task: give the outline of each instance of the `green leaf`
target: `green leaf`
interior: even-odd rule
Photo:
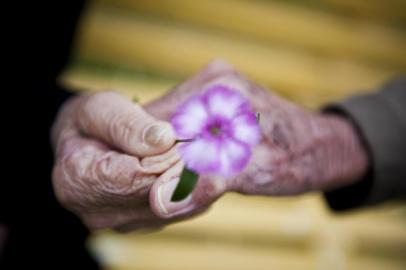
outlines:
[[[180,201],[184,199],[192,192],[196,185],[199,175],[193,171],[185,167],[184,167],[180,177],[180,180],[172,196],[171,200],[172,202],[176,202]]]

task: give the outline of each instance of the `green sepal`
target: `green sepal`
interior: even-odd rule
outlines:
[[[171,198],[171,202],[176,202],[180,201],[184,199],[192,192],[196,185],[198,180],[199,175],[193,171],[185,167],[184,167],[180,177],[180,180]]]

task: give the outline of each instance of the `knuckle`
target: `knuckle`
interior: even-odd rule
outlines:
[[[142,194],[144,193],[144,189],[150,185],[153,180],[149,181],[147,176],[141,171],[139,162],[135,157],[117,155],[115,152],[109,152],[104,154],[93,163],[92,170],[97,182],[97,187],[102,194],[107,197],[121,198],[125,200],[129,197]]]
[[[248,93],[249,85],[247,81],[241,76],[232,72],[234,73],[230,73],[222,74],[219,76],[214,78],[210,81],[207,83],[207,87],[209,87],[218,84],[224,85],[229,87],[235,89],[244,94],[244,93],[247,94]]]
[[[63,168],[67,175],[73,180],[82,180],[88,178],[88,168],[90,164],[91,164],[93,160],[95,155],[95,151],[94,147],[90,145],[85,145],[87,146],[79,147],[68,153],[62,158],[62,164]]]
[[[140,197],[145,197],[156,177],[152,175],[148,175],[143,172],[137,158],[120,154],[114,151],[102,152],[98,152],[89,145],[79,148],[67,154],[61,159],[57,163],[54,170],[55,189],[58,194],[58,199],[66,206],[71,209],[80,211],[95,207],[106,206],[120,205],[134,201]]]
[[[137,122],[140,121],[136,117],[132,117],[125,115],[117,115],[112,117],[114,118],[109,120],[109,125],[108,123],[109,128],[108,132],[113,139],[121,146],[124,148],[127,148],[135,138],[139,138]]]
[[[181,92],[189,92],[187,93],[194,92],[189,90],[197,87],[195,86],[200,86],[197,88],[200,88],[208,85],[211,81],[216,80],[224,76],[234,74],[236,73],[235,69],[229,64],[221,60],[215,60],[210,63],[203,69],[194,77],[184,84],[180,85],[179,90],[182,89],[184,90]]]
[[[234,68],[231,64],[226,61],[222,59],[215,59],[209,63],[206,69],[211,72],[214,73],[223,73],[229,71],[231,71],[230,72],[234,70]]]
[[[114,153],[110,152],[103,155],[97,160],[93,163],[93,170],[98,179],[102,183],[105,188],[114,188],[120,190],[127,187],[131,184],[132,176],[125,170],[124,165],[126,164],[122,164],[123,160],[117,157]]]

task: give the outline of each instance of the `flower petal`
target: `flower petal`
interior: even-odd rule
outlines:
[[[237,140],[250,146],[254,146],[260,142],[261,136],[260,129],[255,116],[252,112],[246,112],[242,113],[233,119],[231,123],[233,132],[233,138]]]
[[[199,138],[192,142],[185,143],[181,143],[178,149],[187,167],[188,168],[196,172],[201,174],[210,173],[214,173],[218,170],[219,166],[219,141],[215,139],[205,138]]]
[[[174,128],[175,132],[179,139],[188,139],[193,138],[201,133],[208,119],[208,114],[204,103],[201,96],[195,96],[178,107],[171,121]]]
[[[244,97],[237,92],[232,90],[225,86],[220,85],[216,85],[209,89],[205,92],[204,97],[207,103],[207,107],[210,115],[216,116],[215,115],[224,117],[230,119],[234,116],[239,112],[240,107],[244,106],[247,102],[245,101]]]
[[[226,177],[230,177],[243,170],[248,163],[250,158],[251,154],[250,148],[246,145],[231,139],[227,140],[223,140],[220,149],[220,166],[218,170],[218,174]]]

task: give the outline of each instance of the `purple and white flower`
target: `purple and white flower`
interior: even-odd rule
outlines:
[[[248,163],[251,157],[252,147],[259,143],[260,139],[260,130],[256,120],[256,116],[247,100],[239,93],[224,85],[214,85],[206,90],[202,93],[191,97],[178,107],[172,119],[172,124],[176,134],[180,140],[190,140],[190,142],[179,143],[178,149],[183,160],[188,168],[200,174],[218,175],[226,177],[230,177],[243,170]]]

